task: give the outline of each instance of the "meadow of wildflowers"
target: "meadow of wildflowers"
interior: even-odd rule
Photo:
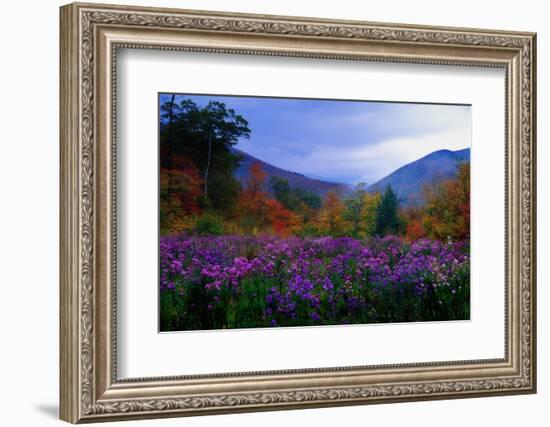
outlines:
[[[421,239],[410,242],[396,236],[363,239],[324,237],[225,236],[210,236],[204,237],[181,235],[160,238],[160,330],[164,331],[297,326],[457,320],[469,320],[470,294],[470,270],[469,243]]]

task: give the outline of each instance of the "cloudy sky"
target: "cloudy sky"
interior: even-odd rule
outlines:
[[[238,143],[237,148],[278,167],[303,174],[310,177],[354,185],[360,182],[372,184],[405,164],[440,149],[458,150],[471,146],[470,107],[458,105],[439,105],[349,101],[217,96],[177,95],[176,102],[189,98],[200,106],[204,106],[211,100],[223,102],[247,120],[251,131],[250,139],[243,139]],[[160,103],[169,100],[169,95],[160,95]]]

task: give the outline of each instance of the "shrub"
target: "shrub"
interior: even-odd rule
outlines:
[[[223,219],[217,215],[213,213],[207,213],[202,216],[196,221],[195,230],[196,234],[201,236],[214,235],[220,235],[224,234],[224,226]]]

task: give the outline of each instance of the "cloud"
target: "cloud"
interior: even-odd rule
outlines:
[[[445,131],[437,132],[416,137],[404,137],[387,140],[373,146],[366,147],[355,152],[355,160],[354,165],[357,169],[358,174],[363,170],[361,181],[372,183],[385,176],[402,166],[425,156],[437,150],[446,149],[454,151],[469,147],[469,136],[466,131],[455,129]],[[363,165],[370,165],[364,173]]]
[[[210,100],[217,100],[225,103],[247,119],[252,132],[250,140],[243,139],[238,145],[240,149],[264,161],[284,169],[301,173],[313,177],[352,184],[362,181],[372,184],[403,165],[440,149],[455,150],[470,147],[470,107],[461,105],[451,105],[313,100],[270,98],[227,97],[217,96],[188,96],[182,95],[181,99],[192,98],[198,105],[204,105]]]
[[[324,117],[312,117],[308,114],[301,115],[301,122],[304,132],[298,132],[293,136],[280,138],[280,133],[274,134],[260,143],[253,138],[243,146],[243,150],[279,167],[313,177],[352,184],[363,181],[372,184],[405,164],[411,162],[440,149],[459,150],[470,146],[470,122],[469,107],[460,106],[423,105],[413,104],[384,104],[382,107],[347,115],[331,115]]]
[[[363,108],[356,113],[331,116],[325,117],[322,121],[314,117],[309,119],[312,126],[329,132],[333,129],[345,130],[349,132],[354,130],[360,134],[368,133],[368,139],[372,141],[385,140],[392,137],[400,136],[423,135],[453,129],[463,129],[468,127],[469,117],[468,107],[455,105],[447,105],[392,103],[379,103],[375,108]],[[353,144],[364,144],[358,137]]]
[[[286,157],[284,168],[302,173],[308,176],[353,184],[360,182],[372,184],[402,166],[440,149],[459,150],[469,146],[465,133],[458,130],[452,130],[413,137],[403,137],[385,140],[373,145],[352,147],[339,146],[325,147],[314,150],[308,156],[296,157]],[[272,162],[279,167],[283,166],[276,159]]]

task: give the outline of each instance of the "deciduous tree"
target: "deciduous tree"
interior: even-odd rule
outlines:
[[[331,190],[327,192],[321,208],[318,214],[316,224],[320,235],[341,236],[345,235],[349,224],[344,217],[345,207],[340,198],[337,192]]]
[[[230,209],[230,204],[236,200],[238,189],[238,184],[233,175],[234,170],[239,166],[240,158],[230,149],[241,138],[248,138],[251,132],[245,119],[220,101],[210,101],[205,107],[200,107],[190,99],[184,99],[177,104],[173,95],[170,100],[161,106],[160,137],[161,167],[172,170],[174,157],[183,155],[191,160],[199,171],[202,181],[203,204],[207,207],[222,210]]]
[[[470,163],[462,163],[457,166],[457,174],[456,178],[433,183],[424,187],[424,194],[426,201],[425,216],[422,224],[428,236],[437,239],[445,239],[450,238],[460,240],[470,238]]]

